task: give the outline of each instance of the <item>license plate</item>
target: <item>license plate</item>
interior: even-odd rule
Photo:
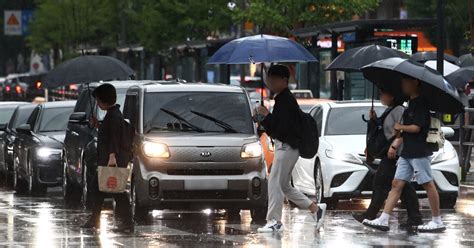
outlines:
[[[184,185],[185,190],[220,190],[227,189],[228,187],[228,181],[226,180],[185,180]]]

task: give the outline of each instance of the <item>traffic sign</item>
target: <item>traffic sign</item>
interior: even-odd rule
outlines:
[[[22,35],[22,22],[21,11],[17,11],[5,10],[4,13],[4,34],[7,35]]]

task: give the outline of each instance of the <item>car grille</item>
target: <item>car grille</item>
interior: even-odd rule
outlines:
[[[194,190],[190,191],[170,190],[163,190],[163,199],[175,199],[179,200],[182,199],[186,200],[207,199],[217,199],[215,200],[224,199],[247,199],[247,191],[239,190]]]
[[[169,147],[171,156],[169,160],[171,162],[232,162],[241,161],[240,153],[241,151],[241,147]],[[205,153],[207,155],[201,155]]]
[[[244,174],[244,170],[242,169],[168,169],[167,172],[170,175],[242,175]]]

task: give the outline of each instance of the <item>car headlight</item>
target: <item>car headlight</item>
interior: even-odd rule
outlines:
[[[452,148],[450,149],[442,148],[444,149],[440,149],[439,152],[435,153],[435,154],[432,158],[431,163],[434,164],[443,162],[449,160],[454,159],[457,155],[456,151]]]
[[[43,147],[36,150],[36,153],[37,157],[42,158],[47,158],[52,155],[55,154],[60,154],[61,152],[61,150],[59,149],[55,149]]]
[[[252,143],[244,145],[242,148],[241,154],[241,158],[253,158],[262,156],[262,147],[260,143],[258,142],[254,142],[256,143]]]
[[[164,144],[151,142],[145,140],[142,146],[143,153],[148,157],[155,158],[169,158],[170,154],[168,146]]]
[[[327,157],[333,159],[345,162],[356,164],[363,164],[363,161],[354,155],[350,153],[345,153],[332,150],[326,150],[325,152]]]

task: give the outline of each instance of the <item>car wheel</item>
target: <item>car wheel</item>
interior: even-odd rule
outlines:
[[[21,195],[25,195],[28,191],[28,186],[25,180],[21,179],[18,173],[19,161],[19,160],[18,156],[14,156],[14,159],[13,164],[14,162],[13,169],[13,187],[15,191],[15,193]]]
[[[90,183],[92,179],[88,173],[87,166],[84,162],[83,164],[83,170],[82,189],[81,202],[82,208],[87,210],[91,210],[93,206],[93,203],[89,188],[89,181]]]
[[[38,197],[45,196],[47,193],[47,188],[46,186],[41,184],[38,180],[38,172],[36,168],[35,169],[29,160],[28,162],[28,169],[30,172],[28,178],[28,190],[30,194],[30,195],[35,196],[40,196]]]
[[[268,208],[263,206],[259,208],[254,208],[250,210],[252,220],[255,221],[264,221],[266,219],[267,213]]]
[[[439,196],[440,208],[443,209],[454,209],[455,205],[456,205],[457,197],[458,197],[457,194],[445,194]]]
[[[146,221],[147,219],[149,210],[145,207],[141,206],[139,203],[134,176],[132,174],[131,187],[131,192],[130,196],[131,200],[131,211],[133,216],[133,220],[138,223],[142,223]]]
[[[322,202],[327,204],[327,208],[333,210],[337,208],[337,206],[338,200],[333,198],[325,198],[324,195],[324,187],[322,173],[321,165],[318,159],[317,161],[314,170],[314,175],[315,193],[316,199],[318,203]]]

